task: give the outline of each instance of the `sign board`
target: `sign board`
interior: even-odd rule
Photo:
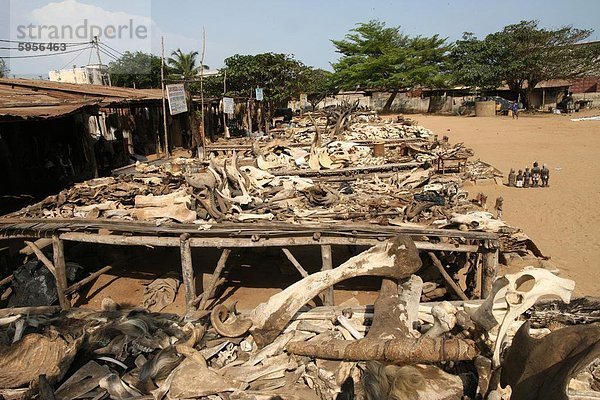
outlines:
[[[182,113],[189,111],[188,110],[186,95],[185,89],[183,84],[171,84],[166,86],[167,95],[169,106],[170,114],[174,115]]]
[[[234,99],[232,98],[227,97],[223,97],[223,112],[226,114],[233,114],[234,112]]]
[[[258,101],[262,101],[264,97],[263,94],[263,88],[256,88],[255,93],[256,91],[256,100]]]

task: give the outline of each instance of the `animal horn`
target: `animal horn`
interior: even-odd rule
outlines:
[[[230,322],[226,322],[230,316],[230,311],[224,304],[219,304],[213,308],[210,319],[213,327],[222,337],[240,337],[247,333],[252,326],[252,321],[247,318],[238,319],[233,312],[232,314],[234,317]]]

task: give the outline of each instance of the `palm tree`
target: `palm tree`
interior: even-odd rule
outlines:
[[[172,70],[174,74],[179,76],[186,80],[189,80],[195,77],[200,67],[196,65],[196,59],[198,55],[198,51],[194,51],[187,53],[183,53],[180,48],[172,52],[171,57],[167,61]],[[205,65],[202,66],[205,70],[209,68]]]

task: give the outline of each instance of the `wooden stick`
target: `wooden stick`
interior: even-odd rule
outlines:
[[[66,295],[69,295],[77,291],[81,288],[86,285],[90,282],[96,279],[101,275],[109,271],[114,267],[111,266],[106,266],[91,274],[87,277],[76,283],[68,287],[65,292]]]
[[[43,253],[34,243],[29,241],[25,241],[24,243],[29,247],[36,256],[38,259],[40,261],[45,265],[52,274],[58,282],[58,278],[56,269],[52,262],[46,257]]]
[[[0,317],[3,317],[13,315],[22,314],[26,315],[41,314],[47,314],[61,311],[59,306],[37,306],[35,307],[16,307],[10,308],[0,309]]]
[[[181,261],[182,275],[185,291],[185,296],[186,310],[191,312],[192,303],[196,297],[195,282],[190,241],[189,242],[190,235],[186,233],[180,236],[180,247]]]
[[[297,260],[294,256],[290,251],[290,250],[285,247],[281,249],[288,259],[293,265],[297,270],[303,278],[308,277],[308,273]]]
[[[40,249],[42,249],[52,244],[52,239],[48,238],[41,238],[37,240],[33,243]],[[25,255],[29,255],[33,254],[33,250],[30,246],[26,246],[19,251],[19,253]]]
[[[441,263],[434,253],[428,251],[428,255],[429,255],[433,263],[441,273],[445,280],[448,284],[462,300],[469,300],[469,299],[464,292],[454,281],[446,271]]]
[[[332,252],[331,245],[321,245],[322,265],[322,271],[327,271],[333,269],[332,260]],[[322,294],[323,304],[327,306],[334,306],[334,290],[333,285],[325,290]]]
[[[57,291],[60,306],[62,310],[70,309],[71,305],[65,293],[67,288],[66,267],[64,253],[64,244],[57,234],[52,236],[53,244],[53,255],[55,271]]]
[[[7,284],[11,283],[14,278],[14,277],[12,274],[1,280],[0,281],[0,287],[1,287]]]
[[[231,249],[225,248],[222,253],[215,269],[208,287],[204,291],[202,299],[199,305],[199,310],[205,310],[209,299],[213,297],[215,293],[219,279],[220,275],[226,264],[226,262],[231,252]]]
[[[481,253],[477,253],[475,260],[476,273],[475,274],[475,288],[473,294],[474,297],[481,300],[482,296],[483,274],[481,260]]]

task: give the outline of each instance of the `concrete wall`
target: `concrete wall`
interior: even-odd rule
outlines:
[[[317,104],[317,108],[320,109],[330,106],[337,106],[342,104],[345,102],[352,104],[357,101],[359,102],[359,106],[371,109],[371,98],[363,93],[341,93],[336,95],[327,97]]]
[[[391,105],[390,112],[411,113],[424,113],[428,112],[430,98],[412,97],[405,93],[398,93]],[[382,111],[391,94],[390,92],[373,92],[371,99],[371,108],[376,111]]]

